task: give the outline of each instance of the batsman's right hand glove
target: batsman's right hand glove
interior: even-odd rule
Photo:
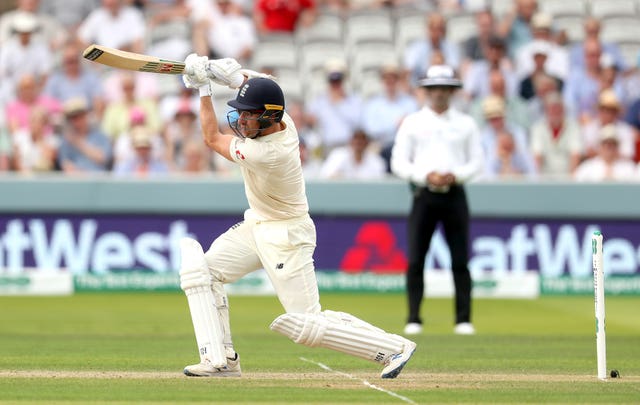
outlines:
[[[208,61],[206,65],[207,73],[208,77],[214,82],[221,85],[226,86],[232,89],[237,89],[242,85],[245,79],[241,72],[241,66],[234,58],[222,58]]]

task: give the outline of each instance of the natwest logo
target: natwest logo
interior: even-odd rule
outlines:
[[[401,273],[405,272],[407,265],[407,261],[404,251],[398,246],[394,232],[389,223],[381,221],[370,221],[363,224],[358,231],[355,238],[354,245],[348,249],[341,262],[340,267],[343,271],[352,273],[361,272],[365,269],[375,273]]]

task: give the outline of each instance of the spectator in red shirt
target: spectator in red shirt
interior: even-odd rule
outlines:
[[[312,24],[316,16],[316,6],[314,0],[258,0],[255,2],[254,13],[255,24],[260,34],[265,34],[281,32],[291,33],[299,26],[308,26]]]

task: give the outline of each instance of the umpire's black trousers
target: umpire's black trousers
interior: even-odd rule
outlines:
[[[470,322],[471,310],[471,280],[468,267],[469,213],[465,190],[462,186],[452,186],[447,193],[431,192],[428,188],[415,188],[411,212],[408,219],[408,258],[409,262],[406,281],[407,287],[409,310],[408,322],[422,323],[420,316],[420,308],[424,293],[424,273],[425,257],[429,248],[432,237],[438,223],[442,223],[445,238],[450,250],[455,291],[455,301],[456,323]]]

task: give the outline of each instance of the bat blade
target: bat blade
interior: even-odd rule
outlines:
[[[145,72],[169,74],[182,74],[185,68],[185,62],[162,59],[157,57],[120,50],[104,46],[94,44],[87,47],[83,53],[83,57],[88,60],[98,63],[116,68]]]

